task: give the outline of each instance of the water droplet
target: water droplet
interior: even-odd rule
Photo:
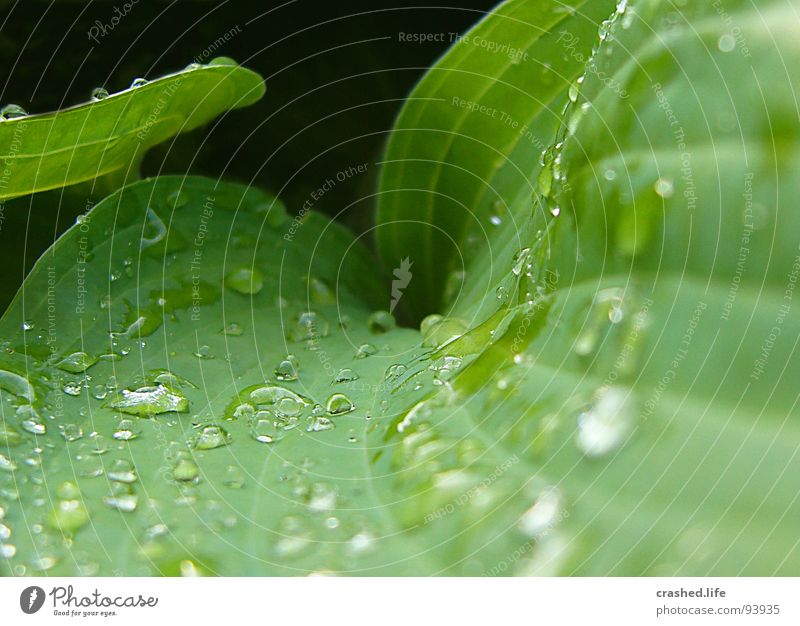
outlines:
[[[299,363],[295,356],[290,354],[275,367],[274,374],[277,380],[286,382],[290,381],[294,381],[298,379],[299,367]]]
[[[225,327],[221,332],[225,335],[230,336],[241,336],[244,332],[242,326],[235,322],[233,322]]]
[[[180,458],[175,464],[172,471],[172,475],[175,480],[181,482],[197,482],[200,477],[200,470],[198,465],[190,458]]]
[[[109,507],[125,513],[131,513],[136,510],[138,503],[138,496],[130,493],[123,493],[116,495],[110,495],[103,498],[103,502]]]
[[[5,447],[14,447],[20,444],[22,440],[21,436],[11,425],[4,422],[5,421],[0,421],[0,446]]]
[[[335,294],[329,285],[322,280],[317,278],[311,278],[309,281],[309,293],[311,302],[318,304],[335,304],[336,302]]]
[[[145,221],[140,242],[140,249],[143,250],[150,248],[161,242],[167,236],[168,230],[166,225],[153,209],[147,207],[145,214]]]
[[[557,523],[561,515],[562,503],[562,496],[559,490],[553,487],[546,487],[541,493],[532,507],[524,513],[519,522],[518,526],[521,531],[532,538],[539,538],[551,531]]]
[[[393,330],[396,326],[396,321],[392,314],[387,311],[376,311],[370,315],[367,321],[368,330],[373,334],[382,334]]]
[[[65,533],[70,534],[74,533],[89,521],[89,514],[82,500],[75,498],[58,500],[51,513],[50,520],[50,524],[55,528]]]
[[[131,462],[124,459],[118,459],[112,463],[111,467],[107,473],[109,479],[113,481],[127,484],[131,484],[136,482],[138,478],[134,467]]]
[[[384,377],[385,380],[389,381],[398,379],[401,376],[406,372],[408,368],[402,364],[392,364],[386,371]]]
[[[330,511],[336,508],[337,502],[337,495],[336,491],[331,485],[324,483],[314,483],[311,488],[308,504],[309,509],[313,512],[317,513]]]
[[[12,394],[29,402],[34,402],[35,398],[35,394],[34,389],[30,382],[24,377],[12,372],[4,370],[0,370],[0,388]]]
[[[225,281],[227,286],[236,292],[245,295],[254,295],[259,293],[262,289],[264,284],[263,279],[263,274],[256,268],[247,268],[243,267],[234,270],[227,274]]]
[[[631,431],[633,418],[629,392],[624,388],[608,387],[601,390],[596,396],[590,408],[579,415],[578,422],[577,446],[586,456],[596,458],[604,456],[614,451],[620,446]]]
[[[39,414],[29,405],[21,405],[16,412],[17,416],[23,418],[21,425],[22,429],[31,434],[36,435],[42,435],[46,434],[46,425]]]
[[[0,453],[0,471],[13,472],[17,470],[18,466],[16,462],[4,455],[5,454]]]
[[[28,114],[21,106],[14,104],[9,104],[0,109],[0,119],[1,121],[19,118],[27,116]]]
[[[84,433],[81,427],[73,423],[59,424],[59,430],[63,438],[68,442],[73,442],[82,438]]]
[[[134,420],[126,419],[122,419],[118,423],[112,435],[114,439],[121,441],[130,441],[137,438],[141,434],[141,430]]]
[[[457,318],[443,318],[439,315],[437,319],[429,322],[428,317],[423,320],[421,327],[423,338],[423,346],[439,348],[451,342],[465,334],[469,329],[469,324],[464,320]]]
[[[71,381],[64,384],[63,388],[63,392],[68,395],[75,397],[80,396],[82,391],[83,387],[81,383],[76,381]]]
[[[281,438],[283,434],[281,430],[276,426],[274,420],[266,418],[256,418],[251,425],[250,431],[252,438],[261,443],[273,443]]]
[[[210,360],[215,358],[209,345],[201,345],[197,350],[197,351],[193,353],[195,357],[201,359],[206,360]]]
[[[245,474],[239,467],[232,465],[227,467],[223,476],[223,484],[228,487],[234,489],[241,489],[245,483]]]
[[[317,415],[318,416],[310,416],[308,422],[307,429],[306,427],[307,432],[322,432],[331,430],[335,428],[333,421],[326,417]]]
[[[364,531],[356,534],[352,537],[348,543],[348,547],[351,552],[358,553],[366,551],[370,549],[374,543],[374,537],[368,532]]]
[[[373,355],[377,353],[377,348],[372,344],[368,343],[364,343],[358,347],[355,356],[356,359],[361,359],[366,358]]]
[[[130,86],[130,88],[136,88],[141,87],[149,83],[148,82],[147,80],[139,77],[140,78],[135,78],[132,82]]]
[[[198,450],[208,450],[218,448],[230,444],[232,440],[231,436],[225,429],[218,425],[212,424],[204,424],[199,426],[199,432],[191,439],[191,446]]]
[[[334,378],[334,383],[345,383],[354,381],[359,379],[359,375],[353,370],[349,368],[343,368],[337,372]]]
[[[354,410],[355,407],[350,399],[346,395],[339,393],[335,393],[329,397],[326,403],[326,410],[331,415],[338,415],[348,413]]]
[[[311,404],[310,400],[284,387],[269,385],[264,386],[257,386],[249,391],[249,399],[257,405],[276,405],[285,399],[289,399],[302,406],[307,406]]]
[[[98,101],[103,100],[109,97],[109,92],[105,88],[101,87],[97,87],[92,90],[91,95],[91,100]]]
[[[178,390],[171,389],[163,385],[147,386],[132,390],[125,389],[107,402],[106,406],[125,413],[141,417],[149,417],[159,414],[171,412],[183,413],[188,411],[189,405],[188,399]]]
[[[723,52],[726,53],[732,52],[736,46],[736,40],[732,35],[728,34],[724,34],[719,37],[717,45],[718,49]]]
[[[553,217],[557,217],[561,214],[560,213],[561,210],[559,206],[553,206],[550,208],[550,212]]]

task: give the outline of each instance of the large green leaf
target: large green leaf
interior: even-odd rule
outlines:
[[[227,58],[219,58],[206,65],[193,64],[182,71],[147,82],[138,78],[129,89],[111,95],[98,90],[92,102],[51,113],[34,115],[14,115],[8,112],[8,118],[0,121],[0,156],[5,166],[0,188],[0,200],[61,187],[115,173],[124,178],[137,178],[139,162],[149,148],[181,132],[189,131],[207,122],[226,110],[251,104],[263,96],[265,87],[260,75],[237,65]]]
[[[784,200],[798,176],[788,165],[796,149],[797,116],[787,113],[798,71],[782,62],[798,44],[788,2],[734,3],[723,16],[710,4],[675,10],[670,2],[623,2],[582,46],[593,52],[584,76],[553,102],[558,115],[542,161],[540,145],[489,132],[482,137],[529,176],[496,176],[507,213],[483,247],[465,241],[466,277],[450,302],[460,318],[425,318],[420,331],[394,327],[382,309],[407,298],[417,280],[433,284],[432,268],[416,258],[407,292],[379,273],[368,253],[338,227],[303,211],[290,221],[277,200],[259,191],[202,179],[159,178],[125,188],[96,207],[42,258],[0,324],[0,336],[8,338],[0,363],[2,549],[7,573],[416,574],[799,574],[797,535],[800,426],[797,422],[800,320],[791,309],[799,269],[797,216]],[[480,25],[496,40],[520,47],[527,39],[507,13],[520,5],[532,10],[530,24],[549,23],[550,4],[511,2]],[[684,146],[674,144],[674,118],[691,138],[691,178],[682,178]],[[445,181],[420,175],[406,184],[435,195]],[[754,95],[750,75],[768,78],[772,87]],[[417,315],[439,304],[424,300],[424,283],[414,305]],[[565,50],[552,46],[537,59],[553,64]],[[473,165],[489,177],[496,170],[478,157]],[[732,23],[747,34],[730,47]],[[426,131],[413,131],[408,141],[427,143]],[[462,234],[470,229],[456,219],[446,227]],[[381,228],[405,237],[402,223]]]
[[[507,1],[455,43],[449,53],[428,72],[409,97],[397,121],[385,154],[380,184],[377,237],[379,250],[386,264],[395,267],[408,256],[414,264],[416,278],[408,288],[402,304],[415,317],[441,310],[459,297],[460,278],[476,249],[495,249],[499,244],[498,225],[511,222],[518,230],[524,223],[510,213],[510,202],[520,189],[532,194],[531,174],[558,126],[568,88],[582,72],[596,38],[598,26],[614,8],[611,0],[554,2],[550,0]],[[494,268],[488,277],[489,283],[497,282],[503,268]],[[573,46],[566,53],[564,32],[572,38]]]

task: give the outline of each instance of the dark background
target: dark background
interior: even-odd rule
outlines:
[[[139,0],[96,44],[87,34],[97,20],[106,25],[125,8],[126,0],[79,2],[24,0],[0,0],[0,78],[0,104],[17,103],[31,113],[45,112],[87,101],[93,88],[103,86],[111,93],[128,87],[135,77],[154,78],[183,68],[222,35],[238,25],[242,30],[212,56],[228,56],[265,76],[267,96],[253,106],[226,114],[218,121],[151,150],[143,165],[143,175],[189,172],[259,185],[279,194],[294,214],[313,190],[347,166],[370,162],[370,174],[339,184],[315,206],[360,231],[369,227],[374,210],[369,195],[374,187],[381,151],[402,101],[425,70],[447,49],[449,42],[410,43],[399,40],[399,33],[462,33],[496,3],[489,0],[372,0],[343,2],[314,0],[264,2],[237,0],[215,2]],[[66,194],[52,192],[7,202],[0,238],[0,265],[3,278],[0,290],[0,312],[7,306],[33,262],[85,209],[85,202]]]

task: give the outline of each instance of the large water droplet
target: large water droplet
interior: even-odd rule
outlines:
[[[27,116],[29,114],[21,106],[14,104],[9,104],[0,109],[0,121],[1,121],[19,118]]]
[[[331,415],[338,415],[347,413],[352,411],[356,408],[349,397],[344,394],[336,393],[329,397],[326,403],[326,410]]]
[[[107,402],[106,406],[129,414],[141,417],[151,417],[162,413],[175,412],[182,413],[188,411],[189,405],[188,399],[178,390],[171,389],[163,385],[141,387],[135,390],[125,389]]]
[[[298,380],[299,370],[299,363],[295,356],[290,354],[277,365],[274,371],[275,379],[286,382]]]
[[[92,90],[91,95],[91,100],[98,101],[103,100],[109,97],[109,92],[105,88],[101,87],[97,87]]]
[[[199,431],[192,439],[190,443],[192,447],[198,450],[208,450],[217,448],[228,445],[232,441],[232,437],[225,429],[218,425],[212,424],[205,424],[198,426]]]

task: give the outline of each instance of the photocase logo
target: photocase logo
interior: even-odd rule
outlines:
[[[390,312],[393,312],[403,294],[403,290],[408,286],[412,278],[412,274],[409,270],[413,264],[407,257],[401,260],[400,267],[394,269],[393,274],[396,279],[392,281]]]
[[[40,610],[44,603],[45,599],[45,593],[43,589],[37,586],[32,586],[23,590],[20,596],[20,606],[23,612],[27,614],[33,614]]]

